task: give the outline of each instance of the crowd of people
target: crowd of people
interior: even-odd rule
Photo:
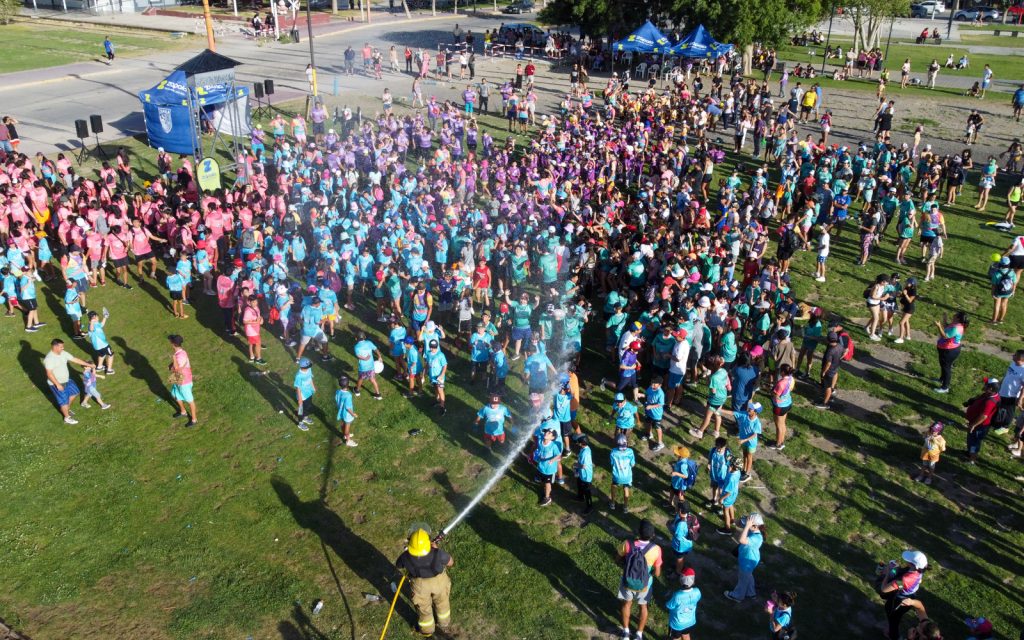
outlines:
[[[869,340],[910,341],[920,282],[899,276],[899,266],[918,259],[932,278],[948,237],[942,212],[977,168],[983,211],[998,170],[994,158],[975,168],[968,153],[942,157],[916,137],[913,145],[891,141],[892,100],[876,116],[876,139],[858,146],[829,143],[830,113],[820,109],[821,87],[780,86],[781,100],[767,86],[738,76],[676,77],[666,92],[649,85],[633,91],[614,75],[598,95],[574,85],[550,114],[530,105],[531,80],[508,82],[493,96],[510,129],[531,137],[497,139],[476,120],[482,94],[469,86],[462,102],[431,99],[419,110],[396,114],[388,100],[372,119],[347,115],[336,131],[315,116],[309,133],[302,118],[278,118],[252,136],[232,188],[200,193],[190,160],[158,152],[159,174],[142,183],[125,153],[94,176],[80,175],[67,157],[26,156],[0,149],[0,271],[8,317],[22,312],[27,333],[44,328],[36,301],[38,282],[56,292],[91,362],[74,357],[56,337],[45,367],[63,421],[76,425],[71,403],[93,397],[105,410],[95,377],[113,375],[116,355],[107,338],[109,313],[88,306],[89,291],[112,283],[131,290],[131,279],[160,281],[172,315],[186,322],[195,295],[215,297],[225,337],[243,334],[252,367],[264,367],[263,338],[272,335],[295,355],[295,422],[308,431],[317,389],[314,359],[329,363],[337,329],[356,313],[377,322],[386,341],[379,346],[361,329],[351,346],[358,365],[335,380],[336,445],[352,446],[363,391],[380,401],[388,390],[377,383],[387,363],[407,398],[428,392],[441,416],[446,412],[445,386],[459,351],[469,360],[468,382],[484,384],[491,396],[475,417],[482,443],[503,452],[513,417],[509,377],[520,377],[534,414],[514,417],[533,430],[527,453],[536,470],[541,507],[570,478],[586,515],[594,511],[595,458],[589,444],[599,427],[582,423],[577,412],[588,385],[578,377],[584,343],[607,355],[616,372],[601,383],[615,391],[609,415],[614,424],[607,509],[628,512],[638,445],[662,451],[667,427],[685,437],[689,401],[704,405],[690,424],[690,442],[714,438],[708,459],[697,461],[684,444],[671,447],[672,583],[666,598],[671,638],[690,638],[701,596],[692,562],[699,525],[690,504],[704,500],[722,517],[716,533],[737,537],[737,584],[723,596],[736,601],[752,598],[767,523],[762,515],[734,513],[743,486],[756,472],[756,452],[770,422],[769,448],[782,452],[799,381],[818,411],[833,411],[843,363],[855,354],[851,328],[840,316],[797,299],[791,262],[800,251],[815,252],[815,281],[827,282],[832,247],[851,235],[863,266],[885,240],[898,242],[897,259],[864,290]],[[656,579],[664,562],[654,526],[647,520],[621,549],[622,638],[642,638]],[[1024,355],[1019,353],[1003,383],[990,381],[968,409],[968,454],[976,459],[988,428],[1016,429],[1014,454],[1019,456]],[[917,610],[916,638],[939,638],[918,592],[927,561],[918,551],[878,573],[892,640],[906,611]],[[948,393],[969,320],[959,309],[937,327],[938,394]],[[180,335],[171,335],[170,380],[179,415],[198,425],[190,359]],[[1024,266],[1024,236],[993,261],[994,322],[1000,322]],[[795,593],[775,593],[766,606],[772,638],[793,632]],[[930,482],[944,444],[941,425],[931,425],[923,435],[921,482]],[[715,137],[721,126],[734,134],[730,150],[751,163],[725,171],[726,145]],[[68,362],[87,369],[84,395],[70,376]],[[434,627],[429,598],[419,614],[423,631]],[[707,468],[709,486],[698,489],[699,470]],[[634,602],[641,611],[637,627],[630,630]]]

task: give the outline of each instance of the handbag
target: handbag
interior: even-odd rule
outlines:
[[[172,371],[168,377],[168,382],[172,385],[180,385],[183,383],[184,377],[181,373],[176,371]]]

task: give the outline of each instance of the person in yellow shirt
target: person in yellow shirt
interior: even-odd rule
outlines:
[[[818,98],[816,90],[812,87],[805,92],[801,100],[801,109],[799,118],[801,122],[806,122],[817,103]]]

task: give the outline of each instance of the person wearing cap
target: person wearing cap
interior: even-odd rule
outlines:
[[[1015,292],[1017,279],[1015,271],[1011,267],[1010,258],[1002,255],[997,267],[992,270],[989,276],[993,300],[993,311],[990,323],[996,325],[1002,324],[1006,315],[1009,300]]]
[[[924,573],[929,565],[925,553],[915,550],[906,550],[901,554],[902,564],[890,562],[888,568],[883,567],[880,578],[879,592],[885,603],[885,610],[888,626],[887,637],[892,640],[900,638],[900,623],[904,615],[910,611],[915,611],[919,620],[927,619],[927,613],[922,602],[915,597],[921,586]]]
[[[549,419],[541,426],[542,432],[542,438],[533,455],[542,484],[541,495],[539,501],[539,506],[549,506],[552,502],[551,491],[561,466],[561,460],[563,449],[557,433],[557,423]]]
[[[838,334],[834,331],[830,331],[827,336],[827,345],[821,360],[821,368],[820,385],[823,391],[823,398],[820,404],[815,404],[815,408],[826,410],[831,409],[831,400],[836,390],[843,356],[845,352]]]
[[[302,357],[297,362],[299,369],[294,377],[293,388],[295,389],[297,404],[298,428],[303,431],[308,431],[309,425],[313,424],[312,412],[313,408],[312,398],[316,391],[311,367],[312,363],[308,358]]]
[[[502,339],[492,341],[491,346],[490,362],[488,370],[487,387],[489,390],[500,391],[504,389],[506,380],[510,369],[508,356],[505,350],[507,341],[503,334]]]
[[[967,426],[967,455],[969,464],[975,464],[981,448],[982,443],[990,428],[1000,403],[1000,397],[998,393],[1000,386],[1000,381],[996,378],[985,378],[983,385],[982,393],[966,402],[965,418]]]
[[[649,570],[650,577],[646,588],[637,591],[628,588],[624,571],[618,591],[618,599],[622,602],[621,615],[621,638],[628,640],[631,636],[629,628],[633,602],[640,608],[636,634],[631,637],[642,640],[648,617],[648,606],[652,598],[652,588],[655,577],[660,577],[663,563],[663,555],[661,547],[653,541],[655,536],[655,526],[645,518],[640,524],[636,534],[632,539],[625,541],[619,550],[619,561],[624,564],[634,547],[642,551]]]
[[[511,421],[511,410],[501,402],[501,397],[497,395],[492,395],[488,404],[484,406],[478,411],[474,425],[478,427],[483,423],[483,440],[492,451],[495,444],[504,444],[506,439],[505,430],[505,423]]]
[[[745,522],[738,541],[737,553],[738,573],[737,585],[730,591],[725,591],[724,595],[727,599],[737,602],[750,598],[756,598],[755,580],[752,574],[760,563],[761,557],[760,550],[764,541],[763,535],[765,530],[763,517],[756,512],[744,518]]]
[[[675,591],[667,600],[665,606],[669,613],[669,640],[690,640],[691,634],[687,631],[696,625],[697,608],[702,596],[700,589],[695,586],[695,572],[693,568],[687,568],[679,572],[680,589]]]
[[[611,487],[609,493],[609,509],[616,510],[615,496],[621,491],[622,497],[621,507],[624,514],[628,512],[628,505],[633,479],[633,468],[636,464],[635,452],[629,447],[625,433],[619,433],[616,438],[616,446],[610,453],[610,465],[612,473]]]
[[[299,347],[296,356],[296,361],[302,358],[308,344],[315,343],[315,348],[320,350],[322,359],[326,361],[330,358],[328,354],[328,339],[323,330],[323,325],[325,321],[320,298],[313,293],[308,305],[303,308],[300,314],[301,322],[301,335]]]
[[[188,354],[183,348],[184,337],[173,334],[167,337],[172,349],[171,361],[168,368],[170,372],[171,394],[178,408],[174,418],[189,417],[186,427],[194,427],[197,423],[197,412],[193,389],[193,372]]]
[[[541,350],[528,347],[526,360],[524,364],[524,377],[530,393],[544,393],[547,389],[548,385],[549,375],[554,376],[557,372],[548,356]]]
[[[451,581],[446,570],[454,565],[453,556],[438,547],[440,537],[432,541],[425,529],[419,528],[411,534],[406,550],[398,557],[395,563],[397,569],[406,575],[411,584],[411,599],[417,614],[417,632],[425,637],[432,637],[437,627],[444,631],[451,627],[451,610],[450,601]]]
[[[672,450],[676,458],[671,467],[670,482],[672,491],[671,504],[678,505],[686,502],[686,491],[693,487],[696,482],[699,468],[696,462],[690,458],[691,452],[686,446],[678,445]]]
[[[374,391],[371,395],[376,400],[381,400],[382,398],[376,378],[376,363],[383,360],[376,345],[369,339],[364,331],[359,331],[357,335],[357,341],[353,348],[357,361],[358,377],[354,394],[358,398],[361,394],[361,389],[364,383],[368,381]]]
[[[478,377],[482,378],[486,378],[488,368],[491,356],[492,335],[487,333],[486,326],[481,322],[477,322],[474,333],[469,336],[468,346],[470,351],[471,369],[470,382],[474,384],[478,381]]]
[[[395,379],[401,381],[406,377],[404,340],[408,337],[408,332],[397,316],[390,317],[388,339],[390,349],[389,352],[394,361],[396,372]]]
[[[424,386],[425,369],[422,355],[413,336],[406,336],[403,342],[403,361],[407,377],[408,386],[404,396],[410,399],[418,394],[416,386],[418,380],[421,387]]]
[[[681,327],[672,332],[675,343],[672,350],[668,376],[666,383],[666,412],[672,414],[674,405],[681,404],[684,392],[684,383],[689,365],[691,346],[687,329]]]
[[[736,421],[738,430],[738,442],[742,451],[743,461],[742,472],[740,482],[749,481],[759,437],[762,432],[762,426],[759,416],[763,409],[762,403],[757,402],[749,402],[745,413],[723,410],[727,417],[731,417]]]
[[[665,400],[665,392],[662,387],[663,381],[661,375],[655,375],[644,394],[644,407],[645,417],[648,424],[648,432],[640,438],[646,440],[657,438],[651,449],[653,453],[664,449],[662,421],[664,416]]]
[[[445,377],[448,367],[448,362],[444,353],[440,350],[440,346],[437,340],[430,340],[427,344],[427,351],[424,356],[424,360],[427,374],[431,383],[435,390],[436,404],[441,415],[446,414],[445,397]]]
[[[638,412],[637,406],[627,400],[622,392],[615,393],[611,413],[611,417],[614,421],[616,429],[616,435],[626,436],[636,426],[636,416]]]
[[[246,305],[241,314],[241,319],[243,326],[243,330],[247,340],[249,352],[249,362],[260,365],[268,364],[262,358],[261,330],[263,322],[263,318],[259,306],[259,298],[255,295],[250,295],[246,301]]]
[[[570,439],[573,434],[573,421],[571,407],[573,398],[569,384],[569,376],[565,373],[560,373],[558,381],[558,389],[553,396],[552,405],[552,412],[554,420],[558,422],[560,427],[560,433],[566,458],[572,455]]]
[[[592,488],[594,469],[593,459],[588,437],[581,433],[577,433],[572,436],[572,441],[576,449],[576,461],[573,465],[574,476],[576,480],[577,492],[576,500],[585,503],[583,515],[589,515],[593,510],[593,501]]]
[[[350,386],[350,380],[348,376],[342,375],[337,379],[338,388],[335,393],[335,401],[337,409],[336,414],[336,420],[338,423],[338,427],[342,434],[342,440],[333,442],[335,444],[343,444],[349,447],[354,447],[358,446],[351,433],[352,424],[358,416],[354,411],[353,395],[349,388]]]

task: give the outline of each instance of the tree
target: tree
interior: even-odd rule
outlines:
[[[9,24],[19,12],[23,4],[18,0],[0,0],[0,24]]]
[[[690,28],[700,24],[706,25],[717,40],[734,45],[743,52],[743,71],[749,73],[754,42],[759,42],[769,46],[780,46],[794,32],[802,30],[819,21],[825,12],[821,0],[671,0],[670,14],[681,19]]]
[[[593,37],[607,36],[612,37],[620,37],[629,33],[649,18],[653,21],[664,12],[669,0],[551,0],[539,13],[539,21],[548,24],[567,24],[578,25],[584,33]]]
[[[854,39],[853,48],[854,52],[873,49],[879,46],[881,30],[885,23],[896,16],[904,15],[909,12],[909,0],[855,0],[854,4],[844,5],[844,11],[849,15],[854,27]]]

